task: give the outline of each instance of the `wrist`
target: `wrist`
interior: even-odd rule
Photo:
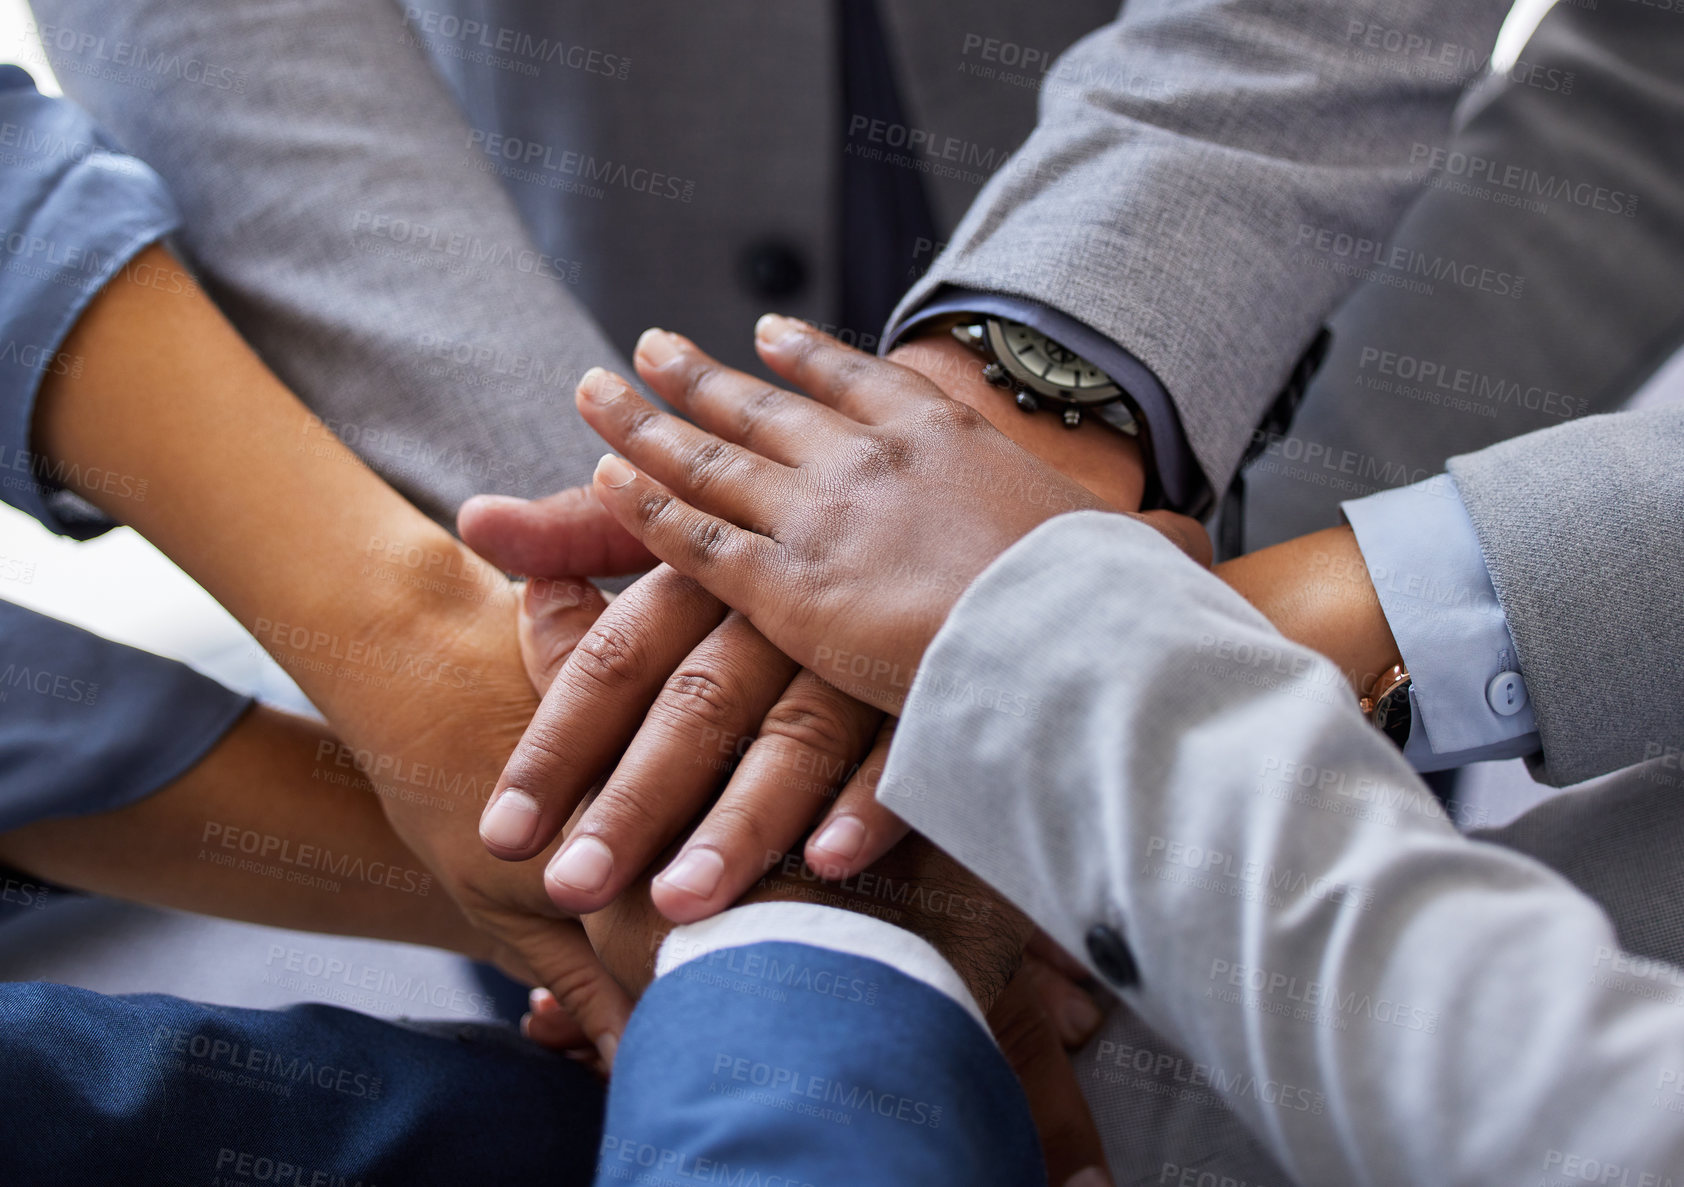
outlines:
[[[1216,565],[1213,571],[1236,590],[1288,638],[1324,654],[1342,670],[1357,694],[1366,694],[1377,677],[1402,660],[1353,532],[1349,527],[1337,527],[1301,537]]]
[[[1059,417],[1047,413],[1025,413],[1006,392],[983,379],[981,357],[940,330],[906,340],[887,355],[889,360],[919,372],[937,384],[952,398],[973,407],[1009,438],[1119,510],[1138,510],[1145,487],[1145,462],[1139,440],[1123,433],[1096,417],[1086,417],[1076,429],[1067,428]]]
[[[839,880],[825,881],[792,852],[777,863],[761,881],[745,893],[737,905],[761,902],[805,902],[867,915],[901,928],[929,943],[951,965],[985,1015],[1015,972],[1034,926],[1024,916],[961,866],[916,835],[904,841],[867,871]]]

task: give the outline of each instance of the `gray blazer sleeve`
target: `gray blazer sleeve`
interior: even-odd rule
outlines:
[[[1300,1085],[1327,1098],[1325,1114],[1271,1108],[1254,1094],[1224,1093],[1277,1161],[1305,1184],[1470,1184],[1594,1181],[1609,1166],[1665,1176],[1684,1161],[1684,1134],[1670,1111],[1684,1062],[1684,970],[1625,954],[1605,914],[1569,882],[1529,857],[1459,836],[1402,757],[1362,720],[1338,672],[1318,655],[1284,640],[1240,597],[1148,529],[1122,517],[1084,513],[1051,520],[999,559],[964,595],[921,665],[878,793],[881,800],[995,886],[1101,975],[1118,973],[1098,927],[1124,937],[1139,978],[1112,981],[1150,1025],[1223,1074]]]
[[[1684,406],[1590,418],[1516,438],[1447,463],[1477,533],[1516,648],[1541,735],[1538,773],[1552,784],[1567,785],[1676,751],[1684,742],[1684,715],[1675,681],[1684,652],[1684,581],[1675,562],[1684,518],[1684,475],[1670,461],[1684,452]]]
[[[983,189],[938,260],[896,311],[895,326],[945,284],[1024,297],[1061,311],[1117,342],[1158,375],[1176,405],[1189,445],[1215,490],[1226,488],[1260,418],[1326,317],[1357,280],[1364,257],[1378,246],[1420,188],[1411,182],[1411,146],[1447,138],[1455,104],[1486,58],[1510,4],[1492,0],[1332,3],[1321,0],[1130,0],[1119,20],[1079,42],[1053,66],[1042,89],[1038,128]]]
[[[588,480],[601,445],[571,407],[571,388],[590,365],[617,365],[618,355],[566,289],[569,264],[540,255],[497,177],[487,174],[464,117],[405,29],[402,7],[387,0],[261,0],[233,5],[206,0],[142,0],[115,6],[97,0],[34,0],[51,61],[65,89],[128,150],[159,172],[182,210],[181,244],[222,310],[283,380],[382,476],[433,517],[448,521],[463,498],[484,491],[534,496]]]

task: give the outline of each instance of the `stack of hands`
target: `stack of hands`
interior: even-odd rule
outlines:
[[[1085,486],[1008,439],[977,411],[904,362],[906,356],[958,378],[977,370],[965,354],[922,342],[891,362],[861,354],[792,320],[768,315],[756,329],[760,356],[794,391],[721,366],[684,338],[658,329],[644,334],[634,358],[640,378],[689,420],[658,411],[619,376],[596,369],[577,388],[580,413],[622,455],[603,458],[592,487],[533,503],[486,496],[462,508],[462,539],[499,568],[528,577],[517,614],[522,657],[542,701],[497,783],[479,825],[486,849],[541,882],[552,905],[579,918],[608,976],[582,961],[535,994],[527,1033],[550,1046],[578,1048],[585,1037],[610,1062],[628,999],[647,983],[664,932],[747,901],[809,900],[881,912],[861,887],[878,877],[944,889],[987,909],[960,913],[919,911],[920,895],[891,920],[928,939],[959,970],[1030,1089],[1048,1146],[1065,1172],[1100,1161],[1097,1140],[1061,1046],[1077,1047],[1100,1025],[1102,1004],[1084,970],[966,872],[919,838],[873,798],[901,706],[923,654],[962,591],[997,555],[1048,518],[1081,509],[1135,513],[1144,482],[1133,443],[1110,431],[1078,443],[1058,427],[1046,447],[1089,463]],[[1140,516],[1207,565],[1209,542],[1196,521],[1160,511]],[[608,605],[584,579],[650,570]]]
[[[0,836],[0,860],[73,886],[262,922],[439,944],[497,964],[539,990],[526,1026],[533,1038],[607,1066],[668,930],[749,901],[804,900],[876,914],[926,939],[951,963],[991,1022],[1028,1088],[1055,1182],[1103,1160],[1065,1052],[1099,1028],[1104,1001],[1083,970],[988,888],[908,829],[873,798],[901,710],[925,651],[964,590],[998,556],[1046,520],[1080,509],[1135,515],[1206,566],[1210,543],[1192,519],[1138,509],[1146,486],[1140,443],[1096,421],[1069,432],[1052,417],[1025,416],[983,379],[975,354],[944,335],[915,340],[878,360],[786,318],[767,316],[755,329],[759,356],[788,390],[722,366],[680,336],[651,329],[635,351],[638,376],[684,418],[657,410],[619,376],[592,370],[577,387],[579,411],[612,447],[590,487],[531,502],[482,496],[461,509],[458,541],[384,484],[303,409],[198,293],[170,297],[120,282],[91,305],[65,345],[88,366],[44,383],[34,425],[44,455],[76,462],[77,474],[142,473],[153,494],[137,502],[83,481],[77,493],[152,539],[247,625],[320,709],[330,729],[259,708],[205,760],[161,793],[102,817],[44,821]],[[1306,583],[1288,544],[1232,563],[1222,572],[1286,633],[1331,654],[1356,681],[1385,667],[1392,644],[1371,587]],[[286,892],[181,851],[207,819],[430,870],[447,896],[393,895],[376,886]],[[322,779],[323,754],[356,756],[361,796]],[[1317,556],[1356,547],[1345,531],[1304,538]],[[611,602],[589,579],[645,574]],[[923,889],[884,901],[883,885]]]

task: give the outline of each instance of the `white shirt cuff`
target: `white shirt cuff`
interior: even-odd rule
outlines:
[[[1451,476],[1441,475],[1424,482],[1342,503],[1412,683],[1413,728],[1405,754],[1419,770],[1431,770],[1530,753],[1538,749],[1537,725],[1519,671],[1517,653],[1474,528]]]
[[[784,942],[822,948],[877,961],[929,986],[961,1005],[986,1032],[988,1026],[973,996],[950,963],[928,942],[907,930],[869,916],[825,905],[796,902],[764,902],[732,908],[701,922],[678,926],[667,936],[656,957],[655,974],[660,977],[685,964],[724,950],[765,942]]]

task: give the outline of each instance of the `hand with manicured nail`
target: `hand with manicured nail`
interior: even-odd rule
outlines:
[[[736,609],[786,654],[849,694],[892,714],[900,708],[925,649],[963,590],[995,558],[1041,523],[1072,510],[1111,510],[1096,493],[1064,476],[998,432],[984,416],[908,368],[858,352],[787,318],[766,317],[757,328],[757,346],[768,367],[813,397],[807,399],[716,363],[683,339],[665,335],[670,358],[659,369],[639,371],[654,390],[696,423],[660,412],[615,376],[593,370],[579,385],[578,402],[583,417],[626,457],[604,457],[594,478],[598,498],[650,551]],[[1139,516],[1207,564],[1209,542],[1194,521],[1162,511]]]

